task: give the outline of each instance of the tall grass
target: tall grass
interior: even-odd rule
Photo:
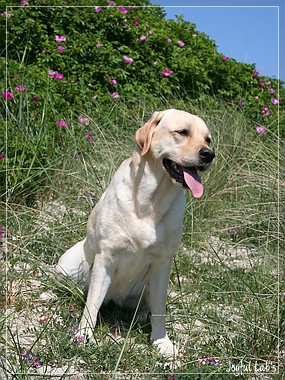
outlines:
[[[36,378],[110,379],[115,378],[166,379],[174,371],[177,379],[220,379],[223,373],[226,378],[245,378],[250,373],[252,378],[259,372],[271,378],[280,379],[283,367],[281,360],[281,341],[284,325],[278,316],[282,306],[278,295],[284,291],[279,280],[279,250],[283,237],[280,224],[281,206],[278,193],[284,188],[284,177],[279,168],[279,163],[284,161],[284,150],[278,140],[277,123],[263,134],[256,134],[255,126],[248,123],[242,112],[224,104],[217,104],[217,109],[208,109],[177,99],[140,99],[91,108],[87,105],[83,113],[91,121],[87,127],[77,121],[78,113],[70,113],[67,129],[56,129],[44,112],[32,128],[32,114],[26,113],[28,122],[22,125],[22,141],[13,141],[13,136],[8,136],[17,147],[14,157],[7,168],[11,186],[2,209],[6,208],[7,223],[3,246],[7,245],[6,277],[3,268],[2,287],[6,293],[6,302],[0,302],[5,311],[1,313],[1,330],[5,331],[1,339],[3,378],[27,379]],[[149,343],[150,324],[134,323],[133,314],[112,305],[102,309],[95,333],[96,344],[86,346],[71,339],[78,323],[84,306],[84,296],[77,286],[68,281],[64,284],[58,283],[52,274],[52,267],[65,250],[84,236],[88,214],[103,192],[121,161],[130,155],[134,147],[134,133],[151,115],[153,111],[167,108],[180,108],[199,115],[206,121],[212,132],[216,154],[215,162],[211,170],[202,176],[206,194],[199,200],[188,199],[185,214],[183,241],[175,257],[169,289],[168,308],[168,331],[179,347],[180,363],[175,370],[161,359]],[[30,151],[24,150],[30,140],[40,142]],[[93,141],[86,140],[87,132],[92,134]],[[24,350],[32,356],[23,355]],[[41,160],[44,151],[46,160]],[[22,152],[18,158],[18,147]]]

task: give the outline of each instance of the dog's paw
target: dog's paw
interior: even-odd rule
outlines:
[[[153,340],[153,345],[157,347],[158,350],[161,355],[173,358],[173,357],[177,356],[178,352],[175,346],[168,337],[164,337],[166,338],[156,339],[158,340]]]

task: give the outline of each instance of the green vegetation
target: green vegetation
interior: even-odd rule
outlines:
[[[284,88],[278,96],[278,80],[260,76],[254,65],[242,64],[217,52],[215,44],[207,35],[196,30],[195,25],[180,18],[176,21],[164,19],[163,11],[158,7],[150,7],[150,2],[137,0],[137,7],[121,6],[111,6],[104,0],[95,7],[90,0],[82,1],[80,7],[74,8],[77,4],[74,0],[63,6],[60,0],[55,0],[47,4],[42,2],[20,7],[18,1],[12,1],[0,18],[3,28],[7,21],[7,46],[2,38],[4,56],[0,63],[1,69],[6,72],[6,84],[2,81],[2,99],[7,111],[7,135],[9,139],[9,153],[0,164],[18,169],[10,172],[8,178],[9,196],[18,197],[18,184],[24,182],[29,195],[33,184],[28,178],[35,172],[39,176],[39,169],[49,166],[57,157],[65,142],[59,130],[82,114],[89,115],[100,103],[111,109],[120,98],[123,102],[140,99],[143,103],[146,96],[171,99],[173,95],[192,102],[201,108],[210,104],[212,108],[217,108],[217,102],[225,101],[241,111],[250,123],[261,130],[267,129],[276,134],[276,122]],[[0,151],[3,157],[5,144],[3,140]],[[47,176],[40,169],[42,179]],[[5,193],[5,187],[1,186],[1,194]],[[1,183],[6,183],[2,174]]]
[[[1,299],[0,328],[6,332],[0,339],[0,374],[3,367],[7,379],[59,378],[64,379],[218,379],[255,378],[258,372],[271,379],[281,379],[284,366],[281,353],[284,348],[284,290],[278,274],[283,263],[278,253],[285,239],[281,219],[283,207],[278,197],[284,189],[284,117],[283,89],[277,80],[260,76],[254,65],[245,65],[217,53],[215,43],[189,23],[180,18],[177,22],[164,20],[163,12],[160,8],[128,7],[126,0],[120,3],[120,9],[102,0],[95,5],[87,0],[80,3],[89,7],[61,7],[63,2],[54,0],[47,3],[29,1],[29,6],[19,6],[18,1],[11,1],[6,15],[0,16],[3,29],[7,20],[7,51],[3,40],[2,70],[6,72],[6,82],[1,80],[2,104],[6,110],[0,121],[0,162],[1,214],[0,239],[4,252],[1,261]],[[203,175],[205,193],[201,199],[195,201],[189,196],[185,214],[183,241],[175,257],[170,283],[168,303],[168,330],[179,346],[180,365],[173,369],[166,365],[149,343],[149,323],[138,324],[130,312],[113,306],[103,308],[95,334],[96,345],[85,345],[72,339],[83,309],[84,296],[73,283],[59,284],[52,275],[52,267],[65,250],[84,236],[88,215],[108,184],[120,162],[131,154],[134,147],[134,133],[155,111],[167,108],[183,109],[201,116],[211,128],[217,157],[211,170]],[[148,1],[131,2],[138,6],[151,5]],[[68,6],[77,5],[76,1],[69,1]]]

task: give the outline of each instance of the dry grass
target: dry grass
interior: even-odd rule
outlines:
[[[175,370],[176,379],[220,379],[222,373],[227,373],[227,379],[244,378],[280,379],[283,370],[281,328],[278,312],[284,306],[278,296],[284,291],[279,280],[279,248],[283,238],[281,233],[279,191],[284,188],[284,175],[278,171],[278,137],[271,133],[256,135],[254,126],[248,126],[241,113],[225,108],[218,111],[200,110],[184,103],[185,108],[204,117],[212,129],[217,156],[214,166],[203,178],[206,190],[203,198],[197,202],[189,198],[185,216],[183,243],[176,254],[169,288],[168,311],[168,330],[179,346],[179,365]],[[122,111],[100,117],[89,115],[94,131],[93,145],[81,150],[79,160],[73,159],[77,146],[74,138],[70,136],[69,148],[58,160],[58,164],[45,169],[49,173],[48,182],[36,190],[36,202],[29,206],[8,202],[6,206],[7,236],[2,239],[3,255],[1,259],[2,270],[2,295],[5,289],[6,299],[0,303],[7,308],[0,316],[3,333],[1,340],[2,367],[7,379],[59,378],[84,379],[167,379],[173,369],[161,360],[149,343],[149,325],[132,324],[133,314],[113,306],[102,310],[95,335],[97,345],[83,345],[70,340],[70,332],[78,324],[84,304],[84,296],[73,283],[59,284],[52,274],[52,267],[66,249],[84,236],[87,217],[91,209],[104,190],[120,161],[131,153],[134,144],[132,136],[137,126],[151,114],[152,110],[141,112],[135,109],[129,113]],[[28,351],[34,360],[23,357],[23,351]],[[218,365],[213,365],[205,356],[217,361]],[[262,377],[256,377],[256,369],[260,370]],[[241,362],[247,366],[240,370],[238,366]],[[69,311],[72,304],[75,308],[73,312]]]

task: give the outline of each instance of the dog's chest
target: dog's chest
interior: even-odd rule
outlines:
[[[144,288],[149,282],[149,277],[150,269],[152,265],[167,263],[171,260],[174,253],[181,240],[181,228],[173,225],[168,228],[164,223],[151,226],[149,222],[140,220],[137,227],[135,221],[132,225],[135,231],[129,231],[132,238],[126,238],[124,243],[119,250],[116,251],[114,261],[116,268],[113,280],[105,300],[112,300],[122,305],[126,299],[130,299],[138,297]]]
[[[141,218],[132,218],[132,223],[124,226],[124,231],[127,244],[127,249],[136,255],[134,256],[141,255],[146,256],[150,254],[157,254],[170,256],[180,243],[182,231],[182,224],[183,218],[175,216],[175,210],[171,210],[165,217],[158,221],[151,217]]]
[[[160,252],[162,256],[167,252],[160,250],[158,244],[154,247],[149,247],[143,250],[131,251],[122,251],[117,253],[116,270],[107,294],[105,301],[112,300],[119,304],[123,305],[126,299],[134,298],[136,299],[141,293],[144,287],[148,285],[150,269],[153,264],[161,259]],[[173,253],[168,252],[170,257],[164,259],[169,260]]]

